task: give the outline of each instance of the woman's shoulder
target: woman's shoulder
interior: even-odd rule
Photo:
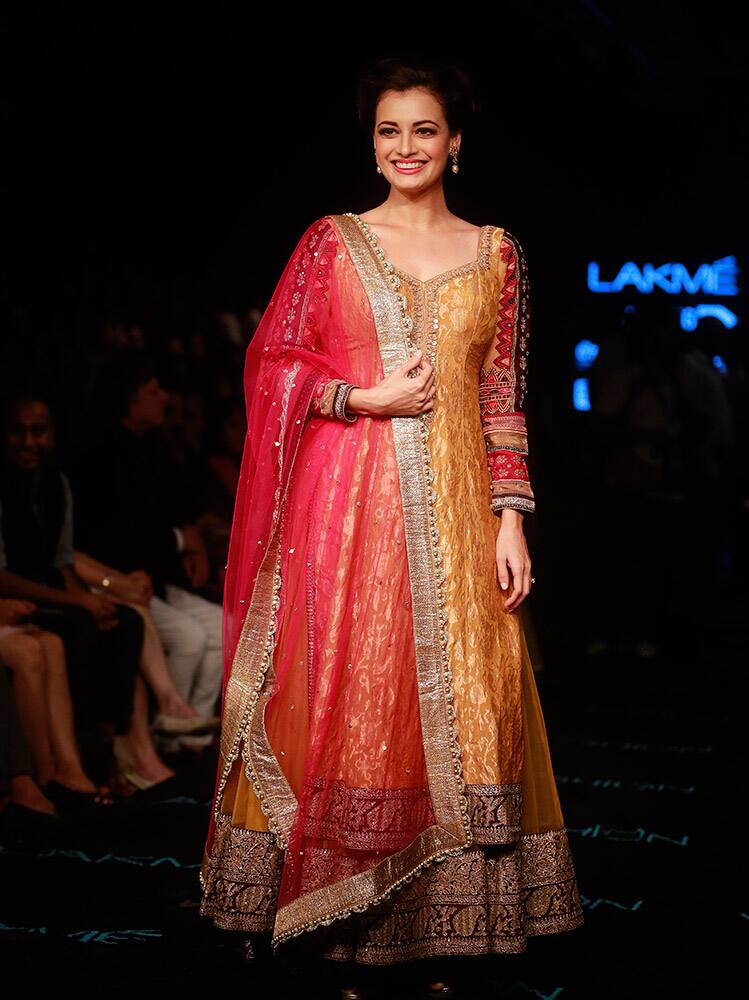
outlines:
[[[522,243],[514,231],[502,226],[491,226],[492,234],[492,251],[499,255],[500,259],[506,263],[514,259],[524,259],[525,256]]]

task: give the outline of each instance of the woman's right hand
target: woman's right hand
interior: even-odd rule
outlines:
[[[373,409],[378,415],[389,416],[415,416],[433,409],[434,383],[434,368],[428,361],[422,361],[422,351],[418,349],[415,354],[372,388],[366,391]],[[416,370],[415,376],[408,375],[412,370]],[[356,407],[352,406],[352,411],[356,413]]]

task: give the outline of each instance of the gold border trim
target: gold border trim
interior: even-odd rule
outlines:
[[[319,957],[379,966],[434,955],[470,955],[525,952],[530,938],[576,929],[585,923],[566,827],[534,833],[519,833],[513,844],[500,848],[472,847],[447,861],[427,884],[414,883],[391,909],[375,907],[363,917],[353,919],[342,933],[317,931],[315,947]],[[231,826],[231,816],[225,813],[218,828],[215,856],[205,862],[207,887],[199,911],[219,928],[272,936],[275,916],[274,909],[283,870],[283,855],[269,834]],[[474,868],[484,869],[483,878]]]
[[[296,805],[292,789],[270,749],[264,727],[264,711],[257,712],[258,705],[263,709],[270,694],[262,694],[268,675],[273,678],[273,657],[281,584],[281,527],[283,519],[285,496],[280,496],[280,488],[277,493],[268,548],[258,570],[252,595],[236,647],[224,701],[219,755],[223,765],[213,805],[214,824],[220,820],[223,794],[231,769],[246,735],[252,735],[252,746],[243,753],[246,774],[278,846],[282,849],[286,847]],[[290,390],[300,366],[294,365],[286,377],[282,411],[285,417]],[[311,380],[304,390],[309,408],[315,383]],[[262,776],[252,757],[253,748],[265,767]],[[274,810],[268,801],[274,796],[280,805]],[[299,442],[297,437],[295,450],[289,461],[293,464]],[[283,446],[278,455],[279,464],[283,463]],[[201,872],[200,883],[205,890],[205,882]],[[258,734],[259,725],[266,739]]]

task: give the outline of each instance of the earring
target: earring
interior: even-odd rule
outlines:
[[[376,154],[375,152],[376,168],[377,173],[381,174],[382,172],[381,168],[380,167],[378,162],[377,164],[377,159]]]
[[[459,171],[457,156],[457,149],[451,146],[450,153],[453,159],[453,163],[451,169],[453,174],[457,174]]]

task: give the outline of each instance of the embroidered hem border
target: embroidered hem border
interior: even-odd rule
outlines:
[[[519,834],[513,843],[489,846],[473,846],[427,867],[386,901],[336,922],[333,927],[321,926],[290,942],[290,947],[312,948],[319,957],[378,965],[440,955],[477,955],[493,953],[518,953],[526,951],[528,937],[562,932],[580,927],[584,920],[566,828],[538,833]],[[272,934],[284,855],[270,833],[233,827],[229,814],[222,814],[217,827],[212,859],[204,859],[203,879],[205,888],[199,911],[222,929]]]

